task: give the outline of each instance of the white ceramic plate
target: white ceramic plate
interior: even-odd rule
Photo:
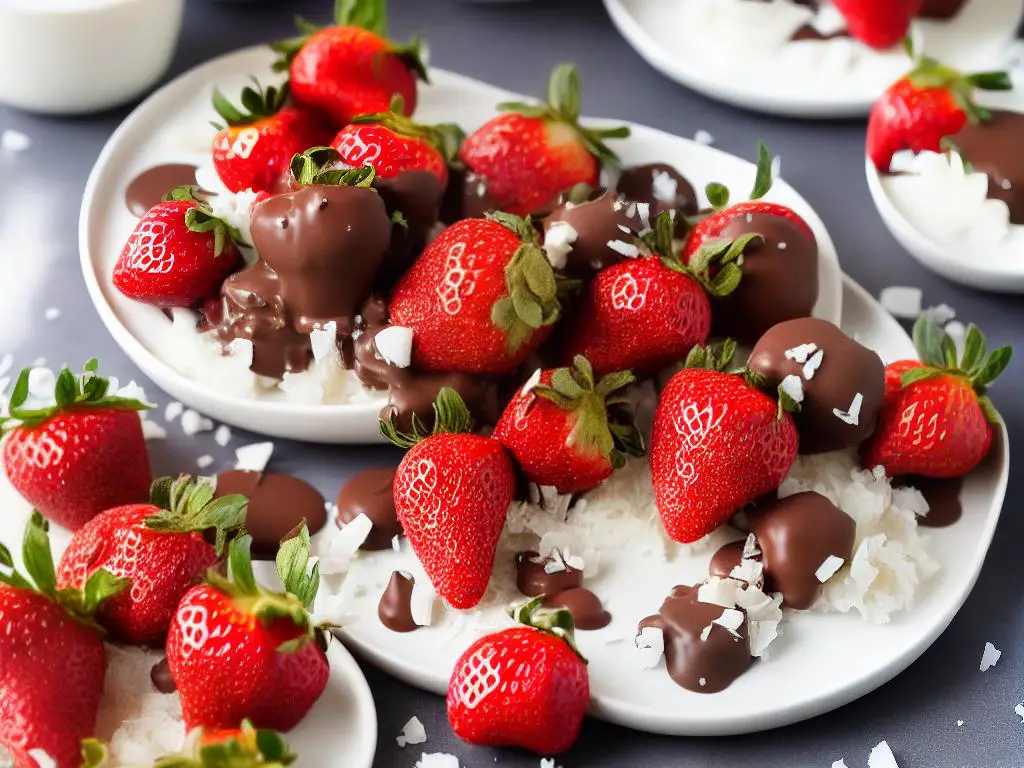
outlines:
[[[980,226],[978,218],[973,219],[959,206],[948,212],[938,210],[927,198],[928,178],[908,175],[881,175],[866,157],[866,176],[873,200],[884,222],[892,234],[909,253],[923,265],[954,281],[982,289],[1001,292],[1024,292],[1024,225],[1010,225],[1009,232],[996,243],[972,241],[969,233]],[[1013,72],[1016,87],[1014,91],[1005,93],[981,93],[976,97],[983,105],[1024,112],[1024,68]],[[946,226],[963,220],[958,236],[945,236]]]
[[[1008,447],[1004,439],[1000,456],[967,480],[962,497],[964,517],[951,528],[930,530],[929,553],[943,569],[919,591],[916,606],[887,625],[868,624],[854,615],[787,612],[784,634],[771,648],[771,658],[755,665],[723,692],[705,696],[675,686],[663,667],[641,673],[629,649],[639,619],[654,612],[674,585],[693,583],[705,577],[712,549],[702,553],[678,552],[670,563],[626,553],[602,556],[600,572],[586,580],[612,614],[612,623],[602,630],[576,633],[581,650],[589,659],[593,716],[640,730],[677,735],[698,736],[746,733],[781,726],[819,715],[849,702],[887,682],[921,655],[947,627],[974,586],[998,520],[1008,478]],[[421,572],[406,542],[400,553],[389,551],[364,555],[358,564],[365,591],[349,605],[357,619],[343,630],[343,637],[361,655],[406,682],[440,694],[445,692],[455,659],[477,635],[471,611],[460,626],[446,622],[403,635],[386,630],[377,617],[377,603],[392,569]],[[877,351],[886,362],[915,355],[911,342],[900,326],[865,291],[847,278],[844,284],[843,329]]]
[[[331,672],[327,687],[308,715],[287,737],[289,745],[299,757],[297,768],[332,768],[343,765],[347,768],[372,768],[377,742],[377,722],[374,701],[368,684],[356,661],[340,642],[335,641],[327,648]],[[21,542],[31,508],[11,486],[4,472],[0,469],[0,540],[11,550],[17,565],[21,569]],[[72,537],[69,531],[51,525],[51,542],[56,562]],[[149,684],[149,680],[141,680],[140,685]]]
[[[230,397],[185,377],[160,358],[158,351],[166,346],[171,324],[159,310],[124,298],[111,283],[112,268],[136,221],[124,204],[124,188],[142,170],[162,163],[186,161],[200,166],[208,155],[211,136],[209,95],[214,83],[228,94],[238,91],[253,73],[268,81],[272,54],[264,46],[230,54],[201,65],[153,94],[131,114],[110,138],[90,175],[84,195],[80,221],[80,245],[83,273],[92,299],[105,325],[126,354],[159,386],[176,399],[223,422],[274,436],[324,443],[357,443],[377,440],[377,415],[382,402],[353,405],[305,405]],[[698,188],[715,179],[739,192],[749,190],[755,173],[752,164],[709,147],[646,127],[633,125],[633,138],[615,145],[627,165],[664,161],[677,166]],[[520,97],[466,77],[438,70],[432,72],[432,85],[423,88],[417,117],[424,122],[456,121],[469,131],[493,116],[495,103]],[[808,203],[783,181],[777,182],[768,198],[790,206],[806,219],[817,238],[821,255],[819,300],[814,314],[836,322],[841,308],[840,273],[836,251],[820,219]],[[751,137],[751,156],[756,148]]]
[[[899,51],[878,53],[853,40],[786,42],[793,28],[768,42],[765,31],[777,16],[770,16],[746,25],[723,25],[719,35],[710,35],[706,23],[673,23],[673,19],[687,19],[687,4],[698,0],[605,0],[605,5],[616,27],[638,54],[666,76],[713,99],[743,108],[775,114],[809,118],[855,117],[865,115],[880,92],[909,68],[906,57]],[[1016,33],[1024,5],[1020,0],[969,0],[959,16],[949,21],[915,21],[915,33],[920,35],[926,52],[953,66],[969,71],[991,68]],[[744,14],[777,14],[783,11],[737,0],[699,0],[704,3],[740,3]]]

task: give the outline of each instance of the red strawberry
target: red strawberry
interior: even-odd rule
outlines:
[[[281,55],[274,70],[289,70],[292,94],[298,105],[322,112],[340,129],[358,115],[387,111],[395,93],[402,97],[406,116],[414,113],[417,101],[416,78],[426,81],[425,47],[419,37],[399,46],[387,39],[386,0],[342,0],[336,4],[335,25],[321,28],[299,19],[301,36],[273,44],[272,48]]]
[[[147,407],[138,401],[108,394],[109,380],[96,375],[97,362],[94,358],[85,364],[82,377],[77,378],[65,367],[57,377],[53,405],[28,403],[30,370],[23,370],[14,388],[9,405],[10,417],[0,420],[0,430],[8,435],[3,444],[3,466],[13,487],[48,519],[74,532],[103,510],[123,504],[142,502],[147,498],[151,479],[149,464],[138,411]]]
[[[890,477],[911,474],[933,477],[960,477],[972,471],[988,454],[993,436],[993,426],[1002,423],[986,393],[988,386],[1004,371],[1012,356],[1012,347],[1001,347],[988,354],[985,336],[972,324],[967,328],[964,353],[958,363],[954,343],[929,314],[924,314],[915,323],[914,339],[922,361],[904,360],[886,366],[885,397],[874,435],[862,447],[862,464],[869,469],[881,465]]]
[[[923,0],[834,0],[834,5],[846,19],[848,29],[851,35],[871,47],[879,49],[889,48],[897,44],[906,37],[912,20],[920,10]]]
[[[458,126],[452,124],[432,125],[421,125],[405,117],[402,97],[395,96],[390,111],[355,116],[351,124],[342,129],[331,144],[339,153],[342,162],[355,168],[368,164],[373,166],[378,177],[384,179],[392,178],[404,171],[424,171],[434,175],[446,186],[448,182],[448,164],[456,155],[464,137]]]
[[[82,764],[81,741],[93,735],[106,672],[105,652],[99,628],[91,619],[101,602],[128,586],[104,570],[96,571],[82,591],[57,589],[46,521],[35,511],[26,529],[22,557],[31,582],[14,569],[10,551],[0,543],[0,746],[12,753],[17,768],[37,767],[36,750],[43,752],[61,768],[77,768]]]
[[[572,367],[540,372],[539,380],[531,387],[518,390],[506,407],[492,435],[508,449],[528,480],[539,485],[556,487],[560,494],[580,493],[595,487],[625,463],[625,454],[643,456],[643,440],[627,413],[620,413],[624,398],[618,392],[636,380],[630,371],[610,374],[595,383],[593,370],[585,357],[577,356]]]
[[[569,749],[577,739],[590,701],[589,679],[586,662],[574,645],[572,616],[567,610],[547,611],[540,608],[544,599],[542,595],[512,613],[524,626],[504,630],[481,638],[471,645],[456,662],[447,692],[447,709],[450,724],[455,734],[466,742],[479,745],[521,747],[540,754],[559,754]]]
[[[718,528],[733,514],[762,495],[775,490],[784,479],[798,451],[798,436],[792,417],[772,398],[756,389],[740,375],[722,372],[736,346],[727,341],[720,361],[703,348],[695,348],[687,364],[691,366],[711,364],[714,369],[689,367],[676,374],[662,391],[653,424],[649,457],[655,496],[665,530],[673,540],[687,543],[696,541]]]
[[[193,198],[193,189],[182,187],[168,193],[167,200],[153,207],[139,221],[125,245],[114,267],[112,279],[119,291],[129,298],[161,307],[191,307],[218,292],[223,281],[240,264],[240,254],[234,242],[240,239],[239,233],[220,219],[213,217],[206,205]]]
[[[138,504],[116,507],[98,515],[76,532],[60,561],[57,578],[59,587],[80,588],[98,567],[131,581],[132,589],[107,602],[98,613],[98,620],[116,639],[129,644],[154,646],[162,642],[181,599],[188,590],[200,582],[221,553],[226,533],[244,525],[247,502],[244,496],[232,495],[213,500],[213,487],[184,476],[172,483],[171,478],[161,478],[153,484],[150,504]],[[218,541],[216,549],[204,540],[202,532],[216,528]]]
[[[594,187],[598,185],[600,164],[618,164],[618,158],[604,143],[604,139],[629,137],[629,127],[603,128],[584,128],[579,122],[581,108],[579,76],[574,65],[564,64],[555,68],[550,77],[546,104],[505,103],[497,106],[506,113],[491,119],[467,138],[462,148],[461,157],[468,169],[486,181],[486,192],[504,211],[518,215],[529,215],[552,203],[560,193],[580,183]]]
[[[213,93],[213,105],[225,124],[213,138],[213,162],[220,179],[229,190],[236,193],[247,189],[268,193],[277,191],[283,178],[287,178],[292,157],[312,147],[324,144],[329,138],[329,132],[311,113],[285,106],[289,86],[262,88],[254,78],[255,87],[245,87],[241,94],[242,109],[237,108],[216,88]]]
[[[1012,82],[1006,72],[987,72],[965,75],[928,57],[916,59],[915,68],[887,89],[871,108],[867,136],[867,154],[879,171],[888,172],[894,153],[903,150],[939,152],[945,145],[943,140],[960,132],[968,123],[986,121],[990,116],[989,112],[973,102],[974,90],[1003,91],[1012,89]]]
[[[528,221],[504,214],[493,214],[491,219],[465,219],[444,230],[425,250],[398,282],[390,299],[391,323],[414,329],[413,365],[422,370],[500,374],[513,371],[544,339],[559,316],[558,288],[552,267],[536,240],[536,232]]]
[[[394,482],[394,502],[399,522],[437,593],[456,608],[465,609],[476,605],[485,593],[492,571],[497,543],[514,493],[515,481],[513,465],[504,447],[496,440],[468,433],[472,428],[472,420],[461,397],[452,389],[442,388],[434,405],[436,415],[433,433],[425,437],[415,427],[411,435],[399,432],[394,422],[381,422],[381,433],[395,444],[409,449],[396,471]]]
[[[228,578],[211,571],[208,584],[192,588],[183,598],[170,625],[166,648],[169,667],[181,699],[186,728],[231,729],[249,718],[255,727],[288,732],[305,717],[325,689],[330,669],[321,644],[321,628],[314,624],[309,612],[319,585],[319,568],[315,565],[309,570],[310,548],[308,531],[303,524],[300,535],[283,543],[276,562],[286,593],[273,593],[259,586],[254,579],[250,554],[251,537],[247,534],[231,541],[228,554]]]

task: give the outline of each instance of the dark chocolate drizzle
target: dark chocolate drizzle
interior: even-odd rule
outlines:
[[[128,185],[125,192],[125,200],[127,208],[134,216],[141,217],[160,202],[165,194],[176,187],[196,184],[195,174],[198,167],[190,164],[173,163],[154,166],[138,174]]]
[[[392,631],[403,633],[414,631],[419,628],[413,619],[411,608],[411,599],[415,580],[398,571],[393,571],[388,584],[380,600],[378,607],[378,616],[382,624]]]
[[[1024,150],[1024,113],[992,109],[990,118],[982,122],[967,124],[961,132],[951,137],[951,141],[960,151],[966,162],[970,163],[974,170],[988,175],[988,198],[1004,201],[1010,209],[1010,223],[1024,226]]]
[[[384,202],[388,216],[401,212],[404,223],[393,222],[390,244],[376,277],[375,286],[378,291],[387,292],[420,254],[427,243],[429,234],[438,222],[445,188],[435,174],[423,171],[404,171],[393,178],[376,180],[374,185]]]
[[[919,526],[937,528],[950,526],[957,522],[962,516],[963,511],[960,497],[963,485],[963,478],[934,478],[909,475],[892,479],[892,487],[912,487],[920,491],[929,505],[928,514],[917,518]]]
[[[172,694],[177,690],[176,683],[170,670],[168,661],[165,655],[151,669],[150,677],[153,687],[159,692],[165,694]]]
[[[591,591],[582,587],[577,587],[549,595],[544,601],[544,605],[548,607],[563,608],[569,611],[573,618],[575,629],[586,631],[600,629],[611,623],[611,615],[604,608],[599,597]]]
[[[364,514],[370,519],[372,526],[370,533],[360,548],[371,551],[377,551],[391,548],[393,537],[402,535],[403,530],[396,513],[393,496],[393,487],[395,467],[366,469],[358,473],[345,482],[340,489],[336,500],[339,526],[349,523],[360,514]]]
[[[583,573],[567,565],[563,570],[548,574],[544,569],[546,564],[553,560],[548,557],[543,558],[535,551],[524,551],[516,554],[516,585],[520,592],[529,597],[544,595],[553,596],[565,591],[582,587]]]

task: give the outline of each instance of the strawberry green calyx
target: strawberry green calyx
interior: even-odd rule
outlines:
[[[449,123],[429,125],[417,123],[405,115],[403,97],[399,94],[395,94],[392,99],[389,111],[359,115],[351,119],[353,124],[365,124],[380,125],[401,136],[412,138],[427,142],[436,148],[450,165],[455,162],[466,136],[465,132],[457,124]]]
[[[587,665],[588,661],[579,650],[575,640],[575,627],[572,615],[566,608],[548,609],[543,606],[545,595],[540,595],[518,606],[508,608],[508,615],[518,623],[555,636],[565,641],[577,656]]]
[[[31,368],[22,369],[9,400],[9,416],[0,418],[0,435],[19,427],[32,427],[40,425],[58,413],[80,407],[109,408],[128,410],[144,410],[154,406],[134,399],[109,394],[110,384],[109,379],[97,375],[98,361],[94,357],[86,362],[81,375],[76,377],[65,365],[56,378],[53,403],[38,407],[25,407],[29,401]]]
[[[182,475],[177,480],[166,476],[153,481],[150,492],[150,502],[163,511],[144,520],[146,527],[164,533],[178,533],[201,532],[211,529],[216,531],[215,547],[218,557],[222,554],[229,534],[241,528],[245,522],[249,499],[240,494],[233,494],[214,499],[214,489],[209,483],[196,481],[192,476]]]
[[[1003,346],[989,352],[986,336],[972,323],[965,329],[964,350],[958,361],[956,345],[953,340],[939,325],[931,314],[925,312],[916,320],[913,330],[913,340],[923,366],[907,370],[902,374],[901,383],[902,387],[909,387],[919,382],[943,376],[957,377],[969,383],[978,396],[978,401],[989,423],[1001,424],[1001,418],[986,393],[988,388],[1003,372],[1012,358],[1013,350],[1011,346]]]
[[[172,754],[159,758],[154,764],[154,768],[254,768],[259,765],[268,768],[283,768],[294,763],[297,758],[291,751],[283,736],[275,731],[255,728],[249,720],[244,720],[237,731],[212,740],[205,734],[201,735],[197,744],[190,754]]]
[[[919,54],[915,51],[912,38],[906,37],[903,44],[905,50],[914,63],[914,67],[905,77],[917,89],[925,89],[938,88],[947,90],[972,123],[987,121],[991,116],[990,112],[976,103],[973,98],[975,90],[992,91],[1008,91],[1013,89],[1013,83],[1007,71],[988,71],[966,74],[944,64],[933,58]]]
[[[164,194],[163,201],[188,202],[194,205],[185,212],[185,225],[192,232],[201,233],[214,232],[214,256],[218,257],[224,252],[229,240],[239,245],[246,246],[238,229],[232,226],[222,219],[214,216],[212,210],[207,202],[199,196],[199,187],[186,185],[175,188]]]
[[[403,432],[398,429],[394,414],[389,421],[380,420],[380,431],[382,436],[398,447],[406,449],[410,448],[427,437],[440,434],[467,434],[474,431],[473,419],[462,397],[452,388],[444,387],[439,392],[433,404],[435,416],[433,429],[428,431],[416,414],[412,415],[412,428],[410,432]]]
[[[487,213],[488,218],[505,226],[521,238],[522,243],[506,266],[504,274],[508,296],[498,300],[492,308],[491,319],[493,324],[506,334],[506,343],[509,350],[514,351],[529,340],[539,328],[556,323],[561,315],[560,288],[556,275],[544,251],[537,242],[537,234],[530,221],[504,212]]]
[[[574,129],[580,141],[592,155],[605,165],[619,165],[620,159],[607,145],[604,140],[612,138],[628,138],[631,130],[626,126],[591,128],[582,126],[579,121],[581,110],[581,92],[578,72],[574,64],[560,64],[554,68],[550,76],[547,91],[547,104],[530,104],[515,102],[498,104],[499,110],[566,124]]]
[[[563,410],[572,412],[575,416],[575,422],[566,442],[583,453],[596,453],[608,459],[616,469],[625,465],[627,455],[644,456],[643,439],[635,425],[628,421],[624,423],[609,423],[609,409],[627,404],[621,390],[637,381],[631,371],[625,371],[609,374],[596,381],[591,364],[583,355],[576,355],[571,367],[557,369],[552,373],[550,385],[539,384],[532,389],[536,395],[550,401]]]
[[[342,156],[332,147],[321,146],[311,148],[293,156],[290,165],[292,176],[298,184],[305,186],[315,185],[360,187],[371,188],[376,177],[376,171],[369,163],[358,168],[336,167]]]
[[[730,338],[725,340],[718,345],[696,346],[691,349],[683,366],[688,369],[695,369],[742,374],[745,372],[730,370],[738,346],[736,341]]]
[[[213,123],[214,127],[221,131],[225,126],[245,126],[277,114],[283,107],[289,95],[289,86],[287,82],[278,87],[272,86],[264,88],[255,77],[250,77],[254,86],[247,86],[241,91],[240,98],[241,110],[228,100],[219,89],[214,89],[212,96],[213,106],[225,123]]]
[[[677,272],[688,275],[697,281],[710,295],[719,298],[729,295],[738,287],[742,278],[742,271],[738,261],[752,241],[762,239],[758,233],[748,233],[732,241],[718,240],[709,243],[701,248],[692,264],[688,265],[681,262],[675,247],[675,219],[673,211],[664,211],[657,216],[652,231],[642,238],[647,247],[659,257],[664,266]]]
[[[774,159],[764,141],[758,141],[758,154],[754,184],[748,198],[750,200],[758,200],[764,197],[770,190],[773,184],[773,173],[772,168]],[[728,188],[719,182],[711,182],[705,186],[705,192],[711,206],[716,212],[728,207],[730,200],[730,192]]]
[[[98,569],[90,575],[83,588],[57,589],[55,569],[49,537],[49,524],[37,510],[33,510],[23,538],[22,557],[27,578],[16,570],[10,551],[0,543],[0,582],[9,586],[36,592],[50,599],[59,605],[77,622],[103,634],[103,630],[95,621],[95,613],[104,601],[117,595],[129,586],[130,579],[118,578],[105,569]]]
[[[82,760],[80,768],[100,768],[106,764],[109,756],[106,745],[98,739],[94,738],[88,738],[81,741],[81,754]]]

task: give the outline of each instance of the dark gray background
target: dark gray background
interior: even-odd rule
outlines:
[[[543,0],[521,5],[476,5],[448,0],[391,0],[392,31],[399,39],[420,31],[430,40],[433,64],[540,97],[550,67],[561,61],[577,61],[583,78],[586,113],[632,120],[685,136],[707,129],[719,148],[752,159],[758,137],[783,157],[783,175],[815,205],[838,248],[844,269],[874,294],[889,284],[922,286],[927,304],[949,303],[964,321],[975,321],[999,344],[1021,342],[1021,298],[978,293],[944,281],[921,268],[889,237],[872,205],[863,176],[864,123],[799,122],[744,113],[693,94],[649,69],[616,33],[598,1]],[[977,588],[951,627],[919,661],[890,684],[839,711],[796,726],[745,737],[694,739],[652,737],[588,719],[578,744],[559,763],[568,768],[583,766],[826,768],[842,756],[850,768],[866,767],[869,748],[886,738],[903,768],[1021,768],[1024,764],[1024,726],[1013,708],[1024,699],[1024,592],[1021,588],[1024,480],[1012,480],[1002,520]],[[11,351],[20,367],[43,355],[54,365],[98,355],[104,369],[125,379],[140,376],[104,330],[87,297],[78,265],[77,218],[85,179],[101,147],[130,108],[78,119],[38,119],[0,107],[0,129],[15,128],[31,136],[34,146],[24,154],[0,158],[0,353]],[[469,748],[451,736],[442,699],[414,690],[366,666],[381,721],[378,766],[413,766],[422,750],[458,753],[463,766],[538,766],[537,757],[514,751]],[[190,0],[182,40],[168,78],[219,54],[288,34],[293,12],[326,22],[328,0],[223,4]],[[306,477],[332,498],[343,479],[360,467],[398,459],[386,448],[308,446],[278,440],[272,468]],[[193,470],[195,456],[211,452],[225,468],[232,459],[231,448],[219,448],[207,434],[187,439],[174,424],[167,440],[150,443],[156,471]],[[1024,370],[1024,355],[1014,361],[994,395],[1012,435],[1024,428],[1024,393],[1016,382]],[[413,713],[426,724],[428,743],[399,751],[393,738]],[[1004,651],[999,665],[983,674],[978,668],[986,640]],[[43,320],[44,308],[60,307],[63,316],[50,324]],[[147,388],[162,405],[168,400],[150,384]],[[237,430],[233,446],[251,437]]]

